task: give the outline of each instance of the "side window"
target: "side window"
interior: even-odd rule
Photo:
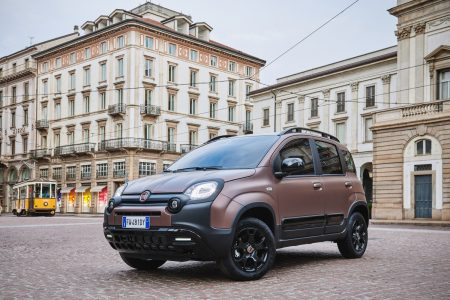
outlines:
[[[349,151],[345,150],[341,150],[344,158],[344,165],[346,166],[346,170],[347,172],[356,173],[356,169],[354,163],[354,162],[351,155]]]
[[[319,156],[323,174],[343,174],[343,172],[338,152],[337,148],[335,145],[325,142],[319,141],[315,141],[316,146]]]
[[[288,175],[314,175],[315,173],[313,161],[313,157],[310,145],[309,139],[297,139],[287,143],[279,153],[280,157],[280,165],[286,158],[301,158],[304,162],[304,167],[289,173]]]

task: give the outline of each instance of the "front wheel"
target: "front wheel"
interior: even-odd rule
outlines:
[[[219,261],[219,267],[226,275],[235,280],[253,280],[261,278],[271,267],[274,262],[276,253],[275,240],[273,234],[268,226],[260,220],[255,218],[248,218],[240,221],[237,227],[233,242],[228,252],[227,256]]]
[[[360,213],[356,212],[351,215],[348,222],[346,235],[344,239],[337,242],[339,251],[343,257],[348,258],[360,258],[364,253],[367,247],[368,241],[368,237],[367,224],[363,216]]]
[[[143,259],[134,257],[130,257],[130,256],[124,253],[120,253],[120,255],[123,261],[129,266],[136,269],[141,270],[154,270],[158,268],[163,265],[166,261],[167,260],[159,260]]]

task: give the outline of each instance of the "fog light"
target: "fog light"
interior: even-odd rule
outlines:
[[[177,237],[176,236],[175,241],[182,242],[188,242],[192,241],[192,239],[188,237]]]
[[[168,201],[168,210],[173,213],[175,213],[181,210],[181,200],[177,198],[173,198]]]

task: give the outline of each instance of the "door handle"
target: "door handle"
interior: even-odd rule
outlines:
[[[352,183],[348,181],[346,182],[345,183],[345,187],[350,188],[352,187]]]
[[[316,190],[321,190],[322,188],[322,184],[320,182],[317,182],[313,183],[313,188]]]

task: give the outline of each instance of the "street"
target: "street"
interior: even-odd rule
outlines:
[[[314,298],[321,299],[450,299],[450,230],[443,228],[369,226],[369,243],[367,252],[362,259],[350,260],[341,257],[335,244],[329,242],[288,248],[279,250],[274,267],[262,280],[251,282],[233,282],[222,275],[213,262],[168,262],[160,270],[153,272],[135,271],[123,263],[117,253],[107,243],[102,234],[102,219],[97,217],[73,217],[69,216],[43,217],[17,217],[3,214],[0,218],[0,299],[24,298],[43,299],[77,299],[120,298],[191,299],[206,298],[210,299],[273,298],[306,299]]]

